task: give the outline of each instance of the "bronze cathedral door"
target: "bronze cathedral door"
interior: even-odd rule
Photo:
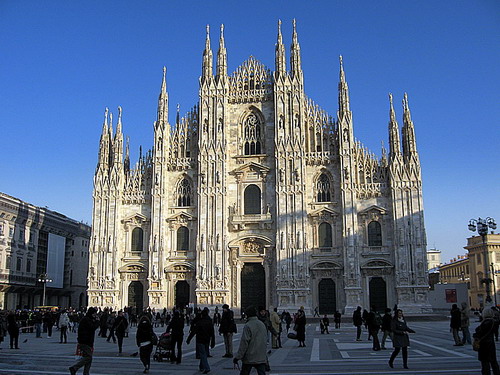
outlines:
[[[251,305],[257,308],[260,306],[266,307],[266,290],[265,271],[263,265],[259,263],[245,263],[241,272],[241,305],[242,311]]]

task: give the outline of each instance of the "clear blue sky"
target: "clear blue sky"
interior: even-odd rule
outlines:
[[[499,175],[500,137],[500,3],[495,0],[470,1],[456,0],[430,1],[175,1],[48,1],[2,0],[0,4],[0,121],[1,147],[0,191],[40,206],[46,206],[75,219],[91,222],[93,178],[105,106],[117,115],[117,106],[122,105],[124,133],[130,136],[133,164],[137,159],[139,144],[145,149],[151,148],[157,100],[164,64],[167,68],[171,123],[175,118],[175,107],[179,102],[183,114],[196,103],[206,23],[212,26],[212,48],[216,54],[220,24],[224,22],[229,71],[233,71],[251,54],[273,70],[277,22],[281,18],[288,57],[292,19],[296,17],[307,95],[334,116],[337,108],[338,56],[343,55],[350,91],[356,137],[379,156],[382,139],[387,146],[388,92],[394,93],[398,118],[401,125],[401,101],[404,91],[408,92],[423,171],[425,213],[428,245],[442,250],[444,260],[465,252],[468,219],[491,216],[500,221]]]

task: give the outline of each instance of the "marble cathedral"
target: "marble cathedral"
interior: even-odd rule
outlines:
[[[130,163],[128,141],[124,153],[121,107],[114,132],[112,116],[106,109],[94,182],[94,200],[88,296],[90,305],[120,308],[126,306],[162,308],[190,304],[209,306],[227,303],[237,311],[250,305],[276,306],[280,309],[295,310],[301,306],[310,311],[317,306],[322,314],[339,310],[349,313],[359,305],[366,308],[374,304],[379,310],[397,304],[407,312],[422,313],[429,312],[425,229],[423,210],[421,171],[413,124],[406,94],[403,100],[403,125],[400,133],[391,94],[389,104],[389,151],[378,158],[355,139],[348,87],[341,58],[336,117],[331,116],[305,95],[299,43],[294,20],[289,66],[286,59],[280,24],[275,49],[275,70],[271,71],[252,56],[229,75],[222,26],[215,66],[208,26],[199,87],[199,101],[188,114],[171,125],[168,120],[168,98],[165,67],[158,102],[157,119],[154,124],[154,144],[151,150],[140,156],[135,166]]]

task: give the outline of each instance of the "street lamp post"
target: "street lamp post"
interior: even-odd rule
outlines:
[[[42,273],[44,274],[41,274],[38,280],[39,282],[43,283],[43,293],[42,302],[42,306],[45,306],[46,292],[46,284],[52,282],[52,279],[48,278],[48,276],[46,273]]]
[[[490,285],[493,280],[489,277],[490,269],[488,255],[488,249],[486,245],[486,236],[488,233],[488,228],[495,230],[497,226],[496,221],[492,218],[488,217],[485,219],[478,218],[469,220],[468,229],[473,232],[477,231],[478,234],[482,237],[482,241],[484,249],[484,264],[485,278],[481,281],[485,283],[486,291],[486,302],[491,302],[490,289]],[[495,291],[495,304],[496,302],[496,289]]]

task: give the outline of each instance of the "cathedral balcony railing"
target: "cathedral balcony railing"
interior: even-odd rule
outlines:
[[[364,245],[366,246],[363,246],[361,255],[364,256],[372,256],[373,254],[384,255],[389,255],[390,253],[389,248],[386,246],[370,246]]]
[[[230,222],[233,226],[233,228],[237,230],[243,230],[246,226],[251,225],[258,225],[262,229],[269,227],[272,223],[272,217],[271,213],[267,213],[263,214],[256,214],[232,215],[230,218]]]
[[[328,256],[326,257],[335,256],[340,256],[340,249],[337,247],[314,247],[316,248],[312,248],[312,256],[315,257],[321,257]]]

